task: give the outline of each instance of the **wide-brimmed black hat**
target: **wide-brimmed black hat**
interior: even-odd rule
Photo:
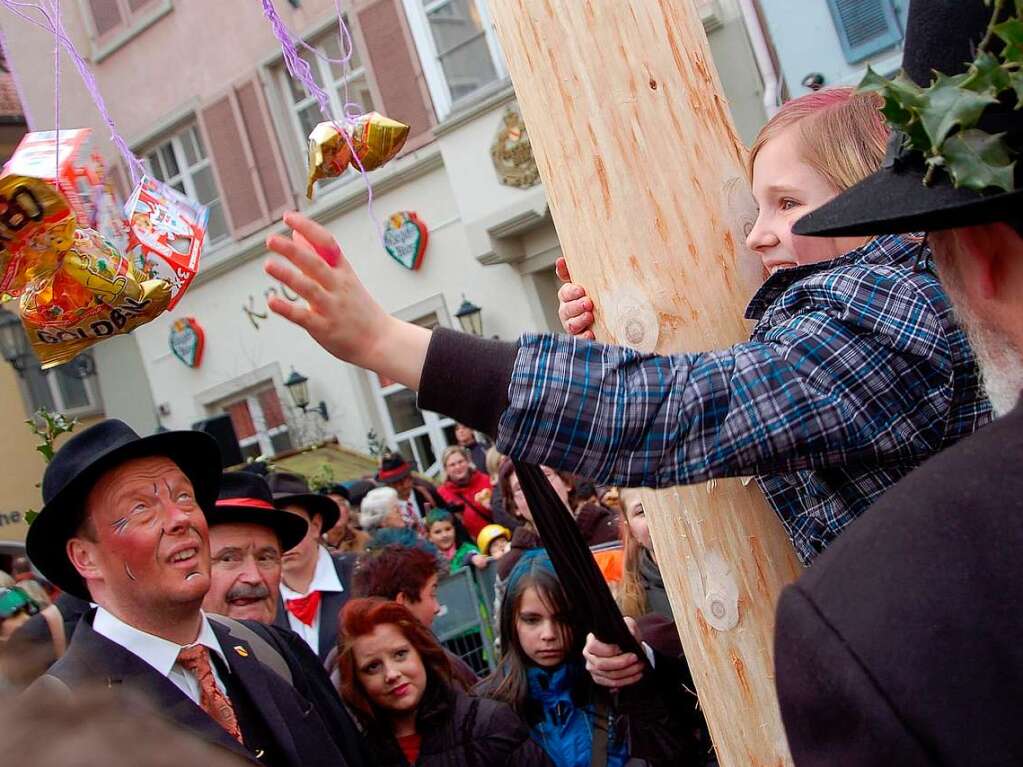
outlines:
[[[170,458],[191,481],[197,503],[206,512],[214,508],[221,477],[221,457],[215,438],[199,431],[169,431],[142,438],[129,426],[120,420],[107,419],[70,438],[57,452],[45,470],[42,483],[44,506],[30,526],[26,540],[26,552],[32,562],[48,580],[64,591],[86,600],[91,598],[85,582],[67,557],[65,544],[76,532],[83,519],[85,502],[90,491],[102,474],[131,459],[158,456]]]
[[[309,523],[301,516],[278,509],[267,481],[252,472],[237,471],[223,474],[218,497],[213,509],[206,512],[207,523],[211,527],[220,524],[233,522],[252,523],[269,527],[277,534],[282,552],[287,551],[299,544],[306,535]]]
[[[337,495],[343,498],[347,501],[351,500],[350,489],[341,483],[331,483],[331,484],[321,487],[319,491],[320,495]]]
[[[947,173],[938,170],[927,187],[923,183],[926,167],[922,153],[903,149],[904,135],[896,131],[890,139],[888,151],[881,169],[798,221],[792,229],[798,235],[849,236],[936,230],[976,225],[1020,217],[1023,213],[1023,161],[1017,161],[1015,171],[1015,192],[988,190],[982,193],[965,188],[955,188]],[[904,73],[919,85],[929,86],[935,70],[951,76],[964,72],[974,57],[975,48],[983,39],[993,11],[981,0],[913,0],[909,9],[903,64]],[[1005,133],[1007,142],[1018,150],[1023,150],[1023,109],[1014,109],[1010,100],[986,108],[977,127],[991,134]]]
[[[413,468],[400,453],[387,453],[382,457],[380,468],[376,475],[377,481],[389,484],[395,483],[409,476],[412,472]]]
[[[311,515],[319,514],[323,520],[321,528],[324,533],[332,528],[337,522],[340,517],[340,510],[333,500],[325,496],[314,493],[309,489],[307,481],[299,475],[288,472],[273,472],[266,478],[276,506],[280,508],[286,505],[298,505]]]

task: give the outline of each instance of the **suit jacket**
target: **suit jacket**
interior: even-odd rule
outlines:
[[[218,623],[210,622],[228,660],[230,679],[224,681],[229,690],[241,691],[250,705],[239,720],[250,722],[250,729],[266,742],[268,751],[276,756],[275,767],[331,766],[347,764],[317,709],[290,684],[259,661],[249,643]],[[91,684],[122,685],[147,697],[158,712],[182,728],[212,744],[228,750],[256,764],[261,764],[257,756],[239,743],[168,679],[139,657],[95,631],[92,626],[93,612],[78,624],[66,653],[36,684],[54,686],[57,679],[72,690]]]
[[[337,645],[339,626],[339,612],[351,596],[352,573],[358,556],[352,553],[331,553],[331,559],[344,590],[340,592],[322,592],[320,607],[319,644],[317,652],[321,663],[325,663],[330,650]],[[275,626],[291,630],[283,598],[279,596],[278,607],[274,622]]]
[[[901,765],[966,765],[977,766],[1023,764],[1023,646],[1019,631],[1023,602],[1023,405],[933,458],[898,483],[832,544],[797,582],[784,591],[779,603],[775,645],[776,681],[784,723],[796,765]]]

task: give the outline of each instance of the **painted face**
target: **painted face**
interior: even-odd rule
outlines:
[[[253,620],[266,624],[272,623],[276,613],[278,592],[281,575],[281,553],[277,535],[266,526],[246,523],[225,523],[213,526],[209,532],[212,563],[210,589],[203,602],[203,607],[207,612],[225,615],[238,620]]]
[[[546,600],[542,599],[538,591],[533,587],[528,587],[523,591],[516,617],[516,629],[520,645],[525,653],[536,665],[548,668],[560,665],[565,659],[570,643],[570,628],[554,612]]]
[[[457,443],[462,446],[471,446],[476,442],[473,430],[467,426],[460,424],[456,424],[454,433]]]
[[[532,515],[530,511],[516,474],[512,472],[509,477],[509,484],[515,507],[515,513],[522,517],[528,522],[532,523]],[[557,472],[549,467],[541,466],[542,470],[559,497],[567,509],[569,506],[569,487]]]
[[[630,531],[643,548],[649,551],[653,552],[653,547],[642,501],[638,498],[632,498],[626,506],[626,516]]]
[[[377,626],[372,632],[353,640],[353,652],[357,676],[367,696],[377,708],[392,714],[409,714],[417,708],[426,689],[427,679],[426,669],[418,652],[408,641],[397,625],[388,623]]]
[[[285,553],[282,558],[283,571],[286,581],[288,575],[302,573],[319,556],[319,545],[321,534],[322,519],[319,514],[311,515],[300,505],[287,505],[282,508],[288,512],[296,514],[304,518],[308,523],[308,528],[305,536],[299,544]]]
[[[420,623],[430,629],[436,616],[440,612],[441,607],[437,597],[439,574],[434,574],[426,582],[420,591],[418,601],[414,602],[406,598],[404,594],[399,594],[397,601],[406,607]]]
[[[504,555],[510,549],[510,544],[507,538],[503,536],[499,536],[490,543],[489,554],[493,559],[498,559]]]
[[[165,611],[181,607],[198,607],[210,586],[210,559],[206,519],[195,499],[191,482],[174,462],[164,457],[148,457],[128,461],[103,474],[93,487],[86,501],[89,524],[96,539],[74,538],[68,545],[69,554],[88,581],[94,598],[124,620],[140,617],[146,621],[159,623]]]
[[[436,522],[430,526],[429,533],[429,540],[441,551],[445,552],[451,549],[455,543],[455,530],[453,525],[450,521],[444,520]]]
[[[469,475],[471,467],[468,461],[462,453],[458,452],[450,455],[445,463],[445,471],[448,478],[456,483],[465,480]]]
[[[794,125],[765,143],[757,155],[753,169],[753,193],[759,207],[757,218],[747,237],[747,246],[759,255],[768,276],[780,269],[830,260],[862,245],[865,238],[832,238],[804,237],[792,234],[791,228],[798,219],[834,198],[841,191],[802,159],[800,152],[801,139],[798,125]]]

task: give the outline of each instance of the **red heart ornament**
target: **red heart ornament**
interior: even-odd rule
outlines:
[[[192,368],[196,368],[200,366],[204,349],[205,335],[202,326],[191,316],[178,319],[173,323],[169,339],[171,351],[180,361]]]
[[[401,211],[390,216],[384,231],[384,245],[389,255],[402,266],[413,271],[420,268],[428,242],[429,231],[426,225],[420,220],[415,212],[407,211]]]

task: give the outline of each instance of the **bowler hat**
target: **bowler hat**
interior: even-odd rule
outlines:
[[[380,469],[377,473],[376,478],[379,482],[390,484],[398,482],[411,474],[413,468],[400,453],[387,453],[382,457]]]
[[[305,479],[297,474],[286,472],[272,472],[267,477],[267,482],[272,493],[275,504],[278,508],[288,505],[301,506],[309,515],[320,515],[322,520],[321,528],[323,532],[331,529],[337,522],[340,516],[340,510],[335,502],[328,497],[311,492]]]
[[[211,527],[217,524],[236,522],[259,524],[270,528],[278,535],[282,552],[287,551],[299,544],[306,535],[308,524],[301,516],[279,510],[275,505],[271,490],[265,479],[251,472],[238,471],[223,473],[219,494],[214,508],[206,513],[207,524]]]
[[[47,579],[64,591],[86,600],[91,598],[85,582],[67,557],[66,544],[76,533],[83,520],[85,502],[90,491],[102,474],[131,459],[159,456],[171,459],[191,481],[196,501],[205,513],[214,507],[221,478],[221,457],[216,441],[207,434],[195,431],[168,431],[141,438],[128,424],[116,419],[106,419],[71,437],[56,453],[44,472],[42,486],[44,506],[30,526],[26,540],[26,552],[33,563]]]
[[[963,187],[956,189],[947,173],[938,170],[927,187],[923,182],[927,169],[922,152],[906,149],[904,133],[894,131],[883,164],[878,171],[798,221],[792,229],[798,235],[847,236],[937,230],[983,224],[1020,217],[1023,209],[1023,161],[1017,161],[1015,169],[1015,192],[989,190],[978,192]],[[934,70],[950,76],[964,72],[974,57],[974,50],[984,37],[992,11],[982,0],[913,0],[909,9],[903,64],[904,74],[921,86],[929,86]],[[986,108],[977,127],[991,134],[1005,134],[1006,142],[1017,151],[1023,150],[1023,111],[1004,101]]]

